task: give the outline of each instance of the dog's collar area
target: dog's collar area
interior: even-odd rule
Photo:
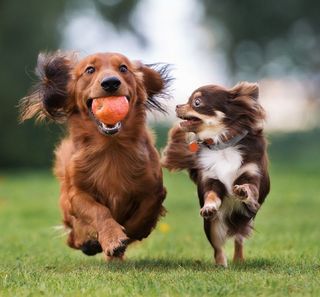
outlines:
[[[230,137],[225,139],[225,141],[223,141],[215,142],[213,138],[208,138],[204,140],[199,140],[193,141],[189,143],[189,150],[192,152],[196,152],[202,147],[208,148],[211,150],[217,151],[225,149],[229,147],[232,147],[239,143],[248,133],[249,132],[245,129],[242,133],[234,135]]]

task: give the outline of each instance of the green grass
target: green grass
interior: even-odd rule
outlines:
[[[320,296],[320,192],[319,188],[320,170],[313,165],[311,169],[288,163],[275,162],[272,168],[272,190],[256,220],[256,230],[251,239],[246,242],[246,263],[237,265],[231,264],[232,246],[231,240],[226,247],[230,265],[226,270],[213,265],[212,250],[204,235],[195,188],[188,178],[186,174],[165,174],[165,183],[168,189],[168,195],[165,203],[168,213],[148,239],[130,246],[127,252],[127,260],[122,263],[105,263],[101,256],[89,257],[67,247],[64,239],[52,227],[60,223],[60,216],[58,206],[58,184],[48,172],[3,173],[0,178],[0,296],[193,296]]]

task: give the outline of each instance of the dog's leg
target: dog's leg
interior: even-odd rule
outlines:
[[[89,256],[95,255],[102,252],[102,248],[98,240],[98,235],[97,231],[93,228],[93,226],[87,223],[83,222],[80,218],[75,218],[75,216],[72,225],[72,231],[71,231],[69,239],[72,239],[72,242],[68,241],[69,246],[70,246],[77,249],[81,249],[81,251],[85,254]]]
[[[73,217],[71,213],[71,205],[68,193],[68,186],[63,183],[62,182],[60,197],[59,201],[60,205],[60,208],[62,212],[63,218],[63,222],[66,228],[72,228]]]
[[[233,261],[236,262],[243,262],[244,260],[244,256],[243,245],[244,239],[242,235],[241,234],[237,234],[235,237],[234,242],[234,254]]]
[[[227,267],[227,259],[224,252],[223,247],[224,244],[227,236],[227,229],[223,222],[218,218],[215,219],[210,222],[210,241],[213,247],[214,251],[214,257],[216,265]]]
[[[70,188],[70,185],[64,178],[61,183],[60,206],[63,216],[63,221],[66,228],[70,230],[67,241],[68,246],[75,249],[81,249],[84,254],[89,255],[94,255],[103,251],[98,240],[98,236],[97,232],[93,227],[93,226],[76,217],[72,213],[72,208],[70,196],[68,192],[68,188]]]
[[[223,246],[226,239],[227,233],[227,229],[225,225],[221,220],[220,216],[217,216],[218,210],[221,204],[221,199],[226,195],[226,189],[224,185],[218,180],[214,179],[208,179],[198,183],[198,194],[201,208],[200,213],[204,218],[204,229],[207,237],[209,241],[214,249],[214,255],[215,263],[222,266],[227,267],[227,260],[223,250]]]
[[[170,171],[189,169],[194,168],[196,163],[195,158],[196,160],[195,154],[189,150],[187,140],[187,136],[186,132],[182,130],[178,125],[170,130],[168,138],[168,142],[162,153],[161,163],[163,167],[167,168]]]
[[[71,198],[72,212],[83,221],[92,226],[97,231],[98,235],[98,240],[104,252],[107,256],[120,257],[123,255],[127,246],[128,238],[125,233],[123,227],[114,220],[111,214],[109,209],[103,205],[97,202],[88,194],[81,191],[77,189],[73,188],[71,192]]]
[[[204,205],[203,206],[200,210],[200,215],[206,220],[212,220],[215,218],[216,218],[218,210],[221,205],[221,200],[214,191],[210,191],[205,193],[204,201]]]
[[[240,199],[243,203],[245,203],[249,210],[254,214],[256,214],[260,207],[259,200],[259,196],[260,176],[258,175],[253,175],[248,172],[245,172],[236,179],[233,186],[233,193],[235,194],[236,198]]]
[[[160,216],[165,214],[165,209],[162,205],[163,201],[166,196],[166,189],[162,187],[162,183],[158,191],[153,195],[151,195],[140,201],[142,201],[136,211],[132,215],[124,224],[127,233],[129,237],[138,240],[140,240],[147,237],[155,226]]]
[[[221,205],[221,199],[225,194],[226,190],[224,185],[218,180],[214,179],[207,179],[202,185],[201,182],[198,186],[198,192],[200,200],[200,205],[201,203],[202,207],[200,210],[200,215],[206,220],[213,220],[217,215],[218,210]]]

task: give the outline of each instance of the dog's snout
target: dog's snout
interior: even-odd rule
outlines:
[[[182,107],[181,103],[180,105],[176,105],[176,110],[177,110]]]
[[[109,92],[113,92],[117,90],[118,90],[119,86],[120,88],[121,82],[117,77],[113,76],[114,77],[108,77],[104,78],[101,82],[101,85],[104,90]]]

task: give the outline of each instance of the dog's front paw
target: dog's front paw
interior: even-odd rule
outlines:
[[[257,213],[260,208],[261,205],[257,202],[259,201],[253,200],[251,200],[246,203],[246,204],[248,208],[251,212],[255,214],[256,213]]]
[[[169,138],[170,140],[179,141],[185,142],[186,140],[186,132],[179,126],[174,126],[169,132]]]
[[[212,220],[216,218],[217,217],[218,209],[217,211],[216,205],[212,204],[205,204],[200,210],[200,215],[206,220]]]
[[[248,208],[251,212],[255,213],[259,210],[260,206],[259,202],[258,201],[258,192],[255,186],[248,184],[243,184],[241,185],[234,185],[233,190],[234,195],[235,193],[236,198],[240,199],[242,202],[246,204]]]
[[[247,200],[245,199],[249,198],[251,192],[249,184],[245,184],[241,185],[234,185],[233,190],[233,192],[236,196],[238,198],[241,200]]]
[[[80,249],[81,249],[83,253],[89,256],[92,256],[102,252],[102,248],[100,244],[97,240],[89,240],[87,241],[81,245]]]
[[[129,238],[127,236],[124,232],[124,228],[122,226],[114,224],[116,225],[114,226],[108,226],[108,228],[106,231],[99,233],[99,241],[105,254],[109,257],[122,257],[124,254],[126,249],[129,242]]]
[[[124,239],[120,240],[116,243],[112,245],[109,249],[106,254],[110,257],[121,258],[123,257],[127,247],[129,240],[127,239]]]

